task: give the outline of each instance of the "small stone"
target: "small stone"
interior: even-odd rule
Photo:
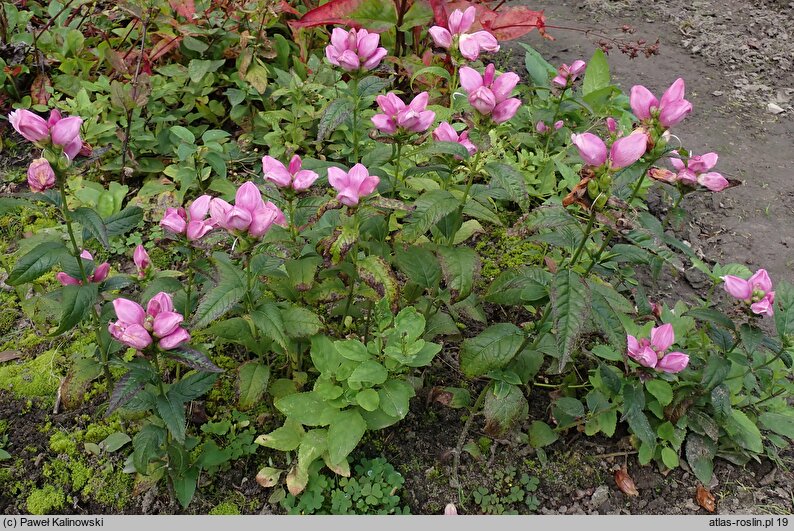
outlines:
[[[717,91],[712,92],[712,95],[718,97],[723,95],[725,93],[722,91],[717,90]]]
[[[770,101],[767,105],[766,109],[768,113],[775,114],[779,114],[784,112],[784,109],[778,105]]]
[[[590,500],[593,507],[597,508],[607,501],[609,497],[609,489],[606,485],[602,485],[597,488],[593,494]]]

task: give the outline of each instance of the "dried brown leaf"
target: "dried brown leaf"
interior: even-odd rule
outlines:
[[[624,467],[615,471],[615,481],[619,489],[627,496],[639,496],[639,493],[632,478],[625,467]]]
[[[698,505],[709,512],[715,512],[716,506],[715,498],[713,494],[706,488],[702,484],[698,484],[696,492],[696,501]]]

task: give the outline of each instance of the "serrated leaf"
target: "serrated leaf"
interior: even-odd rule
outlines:
[[[102,244],[105,249],[109,248],[108,230],[104,222],[98,213],[92,209],[84,207],[79,207],[70,213],[76,221],[79,222],[83,229],[93,236]],[[84,241],[87,239],[84,236]]]
[[[84,285],[70,285],[62,288],[62,295],[61,305],[62,313],[58,328],[49,335],[56,336],[72,328],[90,314],[90,310],[95,302],[98,295],[98,285],[95,283],[89,283]]]
[[[176,497],[182,507],[186,509],[192,500],[196,490],[199,471],[197,467],[190,467],[190,468],[178,474],[172,474],[172,481]]]
[[[143,219],[143,210],[137,206],[128,206],[128,207],[109,217],[104,221],[108,237],[121,236],[136,227]]]
[[[287,349],[287,339],[285,333],[285,326],[282,313],[279,307],[273,303],[266,303],[257,310],[250,313],[252,320],[257,329],[263,334],[274,341],[283,348]]]
[[[786,411],[782,412],[764,412],[759,415],[759,423],[763,428],[794,440],[794,414],[790,411]]]
[[[761,434],[755,423],[743,412],[737,409],[732,409],[729,417],[728,416],[724,427],[734,441],[740,446],[752,452],[759,454],[763,453],[763,442]]]
[[[238,400],[238,405],[241,410],[246,410],[256,405],[262,398],[267,388],[270,376],[270,367],[263,363],[256,361],[250,361],[241,365],[238,370],[237,388]]]
[[[359,81],[357,87],[359,96],[362,98],[379,94],[388,86],[388,80],[375,76],[368,76]]]
[[[515,356],[524,341],[524,335],[521,329],[510,323],[501,323],[488,327],[476,337],[467,339],[462,344],[460,354],[461,369],[466,376],[470,378],[481,376],[492,370],[504,368]]]
[[[655,379],[646,382],[645,386],[649,393],[654,396],[663,407],[668,405],[672,402],[673,396],[673,390],[669,383],[663,380]]]
[[[349,98],[345,97],[334,100],[328,104],[324,113],[318,124],[318,130],[316,140],[320,142],[324,141],[328,135],[334,131],[352,115],[354,110],[353,105]]]
[[[191,368],[206,372],[219,373],[224,371],[217,366],[202,352],[187,346],[181,346],[166,352],[168,356]]]
[[[526,183],[526,178],[519,170],[507,164],[495,162],[492,162],[485,165],[485,170],[491,177],[490,185],[501,188],[506,191],[509,199],[517,204],[525,211],[529,204],[529,196]]]
[[[227,283],[221,283],[212,289],[204,296],[195,312],[191,328],[201,329],[222,316],[236,305],[245,296],[246,290],[244,287]]]
[[[186,425],[184,405],[180,402],[176,400],[172,400],[165,396],[161,395],[157,397],[156,404],[158,414],[165,424],[168,430],[177,442],[184,443],[185,439]]]
[[[415,246],[411,246],[404,250],[398,248],[395,256],[397,266],[408,278],[412,282],[425,289],[431,289],[438,286],[441,278],[441,268],[435,255],[430,251],[424,248]]]
[[[454,211],[459,207],[460,203],[450,192],[442,190],[432,190],[425,193],[418,198],[415,203],[416,208],[411,214],[406,225],[403,226],[402,233],[403,239],[410,243],[414,242],[429,230],[444,217]]]
[[[439,247],[437,251],[439,256],[444,280],[447,288],[450,290],[453,301],[459,301],[467,298],[471,292],[474,284],[475,275],[479,273],[480,267],[479,257],[473,249],[463,246],[458,247]]]
[[[686,459],[688,464],[700,482],[707,485],[711,482],[713,470],[713,460],[716,454],[716,446],[714,442],[707,438],[695,433],[690,432],[687,437],[686,442]]]
[[[582,330],[590,308],[588,301],[589,291],[582,282],[581,278],[575,271],[565,269],[555,275],[552,285],[551,294],[553,313],[556,331],[556,339],[559,356],[557,371],[562,372],[571,357],[574,344]]]
[[[17,261],[14,267],[5,282],[9,285],[16,286],[32,281],[49,272],[55,264],[59,263],[62,258],[69,255],[65,246],[59,242],[44,242],[37,246]]]
[[[395,312],[399,296],[399,286],[394,273],[391,268],[381,256],[369,255],[357,262],[357,271],[360,279],[377,293],[378,297],[387,300]]]
[[[527,416],[528,412],[528,403],[522,391],[518,386],[510,384],[504,384],[500,387],[506,388],[506,392],[502,391],[498,397],[493,390],[487,393],[483,407],[483,414],[486,419],[485,432],[490,435],[495,436],[501,436],[506,432],[516,423]]]
[[[359,413],[354,409],[347,409],[337,413],[332,420],[328,428],[328,452],[331,463],[340,463],[353,451],[360,441],[366,431],[366,423]]]
[[[487,301],[505,305],[518,305],[541,300],[549,294],[545,284],[548,278],[548,273],[538,268],[530,267],[522,267],[504,271],[497,276],[489,287],[484,298]]]
[[[301,338],[310,337],[319,333],[323,325],[318,315],[306,308],[295,306],[291,306],[283,311],[284,326],[284,330],[289,337],[294,338]]]
[[[172,384],[168,391],[169,398],[175,402],[183,404],[201,397],[213,387],[218,377],[218,373],[214,372],[195,372],[186,375],[176,382]]]
[[[148,381],[148,378],[144,378],[142,373],[138,371],[130,371],[125,374],[117,381],[111,394],[105,416],[109,416],[114,411],[128,402],[141,390],[142,390]]]

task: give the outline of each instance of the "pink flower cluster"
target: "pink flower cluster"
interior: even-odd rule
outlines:
[[[648,139],[647,134],[644,130],[638,129],[628,136],[616,139],[609,150],[601,138],[591,133],[571,134],[571,141],[577,148],[581,157],[588,165],[598,167],[609,161],[609,168],[618,169],[629,166],[640,159],[646,152]]]
[[[714,192],[721,191],[729,186],[729,182],[719,173],[710,171],[716,164],[719,157],[716,153],[711,152],[698,156],[690,156],[686,163],[678,158],[670,158],[670,163],[678,171],[674,172],[660,168],[652,168],[648,174],[654,179],[672,184],[680,183],[690,187],[702,186]]]
[[[107,278],[109,271],[110,265],[107,261],[97,266],[92,275],[88,275],[88,281],[98,283],[103,281]],[[72,285],[82,285],[83,281],[79,279],[75,278],[64,272],[60,272],[56,274],[56,278],[63,286]],[[93,261],[93,257],[89,251],[83,250],[80,256],[80,258]]]
[[[387,54],[387,49],[379,47],[380,37],[377,33],[371,33],[364,29],[352,29],[348,31],[338,27],[333,29],[331,37],[331,44],[326,47],[326,56],[330,63],[347,71],[370,70],[376,67]]]
[[[564,88],[574,83],[577,78],[586,70],[586,62],[582,60],[576,60],[571,65],[563,64],[558,68],[557,75],[552,79],[552,83],[560,87]]]
[[[270,228],[274,224],[286,226],[286,219],[282,211],[273,203],[269,201],[265,202],[258,187],[249,180],[237,189],[234,206],[219,198],[213,198],[209,206],[211,219],[214,224],[229,231],[235,231],[245,233],[254,238],[261,238]]]
[[[459,135],[449,123],[445,121],[440,123],[438,127],[432,133],[434,140],[441,142],[456,142],[466,148],[470,155],[475,153],[477,150],[476,146],[468,139],[468,131],[462,131]]]
[[[539,134],[543,134],[547,133],[551,131],[550,127],[546,125],[546,123],[542,121],[537,121],[535,129]],[[564,120],[558,120],[553,124],[554,130],[558,130],[564,126]]]
[[[684,98],[685,90],[685,84],[683,79],[679,78],[663,93],[661,100],[657,99],[647,88],[641,85],[633,86],[630,93],[630,106],[636,117],[643,121],[658,119],[659,123],[665,128],[671,127],[682,121],[692,110],[692,104]]]
[[[38,158],[31,162],[27,171],[27,181],[30,188],[33,192],[43,192],[54,187],[56,183],[56,176],[49,162],[44,158]]]
[[[473,5],[463,11],[456,9],[449,15],[447,23],[448,29],[440,26],[434,26],[429,29],[429,34],[437,46],[448,50],[454,46],[456,37],[461,56],[470,61],[476,61],[481,51],[492,52],[498,52],[500,47],[496,38],[487,31],[478,31],[470,34],[466,33],[474,23],[476,15],[476,9]]]
[[[21,109],[9,113],[9,121],[16,131],[29,141],[36,143],[44,143],[49,142],[62,148],[69,160],[73,160],[83,147],[83,142],[79,135],[81,126],[83,122],[82,118],[76,116],[63,118],[58,110],[52,109],[47,121],[28,110]]]
[[[516,113],[521,103],[520,99],[509,97],[519,80],[519,76],[511,71],[498,76],[495,75],[495,67],[492,63],[485,68],[484,75],[480,75],[477,71],[469,67],[460,68],[460,75],[461,85],[468,94],[468,101],[478,112],[484,115],[490,115],[493,121],[498,124],[511,119]]]
[[[194,201],[186,211],[183,207],[175,208],[167,208],[163,218],[160,222],[160,226],[166,230],[175,234],[185,234],[189,241],[194,241],[203,237],[215,227],[214,221],[206,218],[209,211],[211,197],[208,195],[202,195]]]
[[[377,129],[383,133],[391,135],[401,130],[418,133],[426,131],[435,120],[435,111],[426,110],[429,96],[427,92],[421,92],[407,105],[393,93],[377,96],[376,100],[382,112],[373,116],[371,120]]]
[[[270,181],[282,188],[290,188],[296,192],[305,191],[314,183],[319,176],[316,172],[302,169],[302,158],[297,154],[292,157],[287,167],[279,161],[272,157],[268,156],[263,157],[262,163],[264,178],[266,181]]]
[[[746,280],[733,275],[726,275],[722,277],[724,284],[725,292],[749,305],[751,310],[754,314],[771,316],[774,315],[774,304],[775,294],[770,277],[765,269],[760,269]]]
[[[672,325],[668,323],[651,329],[650,340],[646,338],[638,339],[631,335],[627,335],[628,351],[628,356],[642,366],[669,373],[677,373],[686,368],[689,362],[689,355],[679,352],[666,352],[675,341],[674,331]]]
[[[338,193],[336,197],[342,204],[351,207],[358,205],[360,198],[373,193],[380,181],[377,176],[370,175],[366,167],[361,164],[356,164],[348,172],[336,167],[328,167],[328,182]]]
[[[184,319],[182,314],[175,312],[171,296],[164,292],[160,292],[149,301],[145,312],[142,306],[135,302],[124,298],[118,298],[112,301],[118,321],[109,323],[108,329],[111,335],[118,341],[130,347],[140,350],[145,349],[153,343],[153,337],[159,339],[158,347],[163,350],[172,350],[190,339],[190,334],[180,326]]]

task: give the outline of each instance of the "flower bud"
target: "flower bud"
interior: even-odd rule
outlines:
[[[27,181],[30,187],[33,192],[43,192],[54,187],[56,182],[56,176],[49,162],[44,158],[38,158],[30,163],[27,173]]]

